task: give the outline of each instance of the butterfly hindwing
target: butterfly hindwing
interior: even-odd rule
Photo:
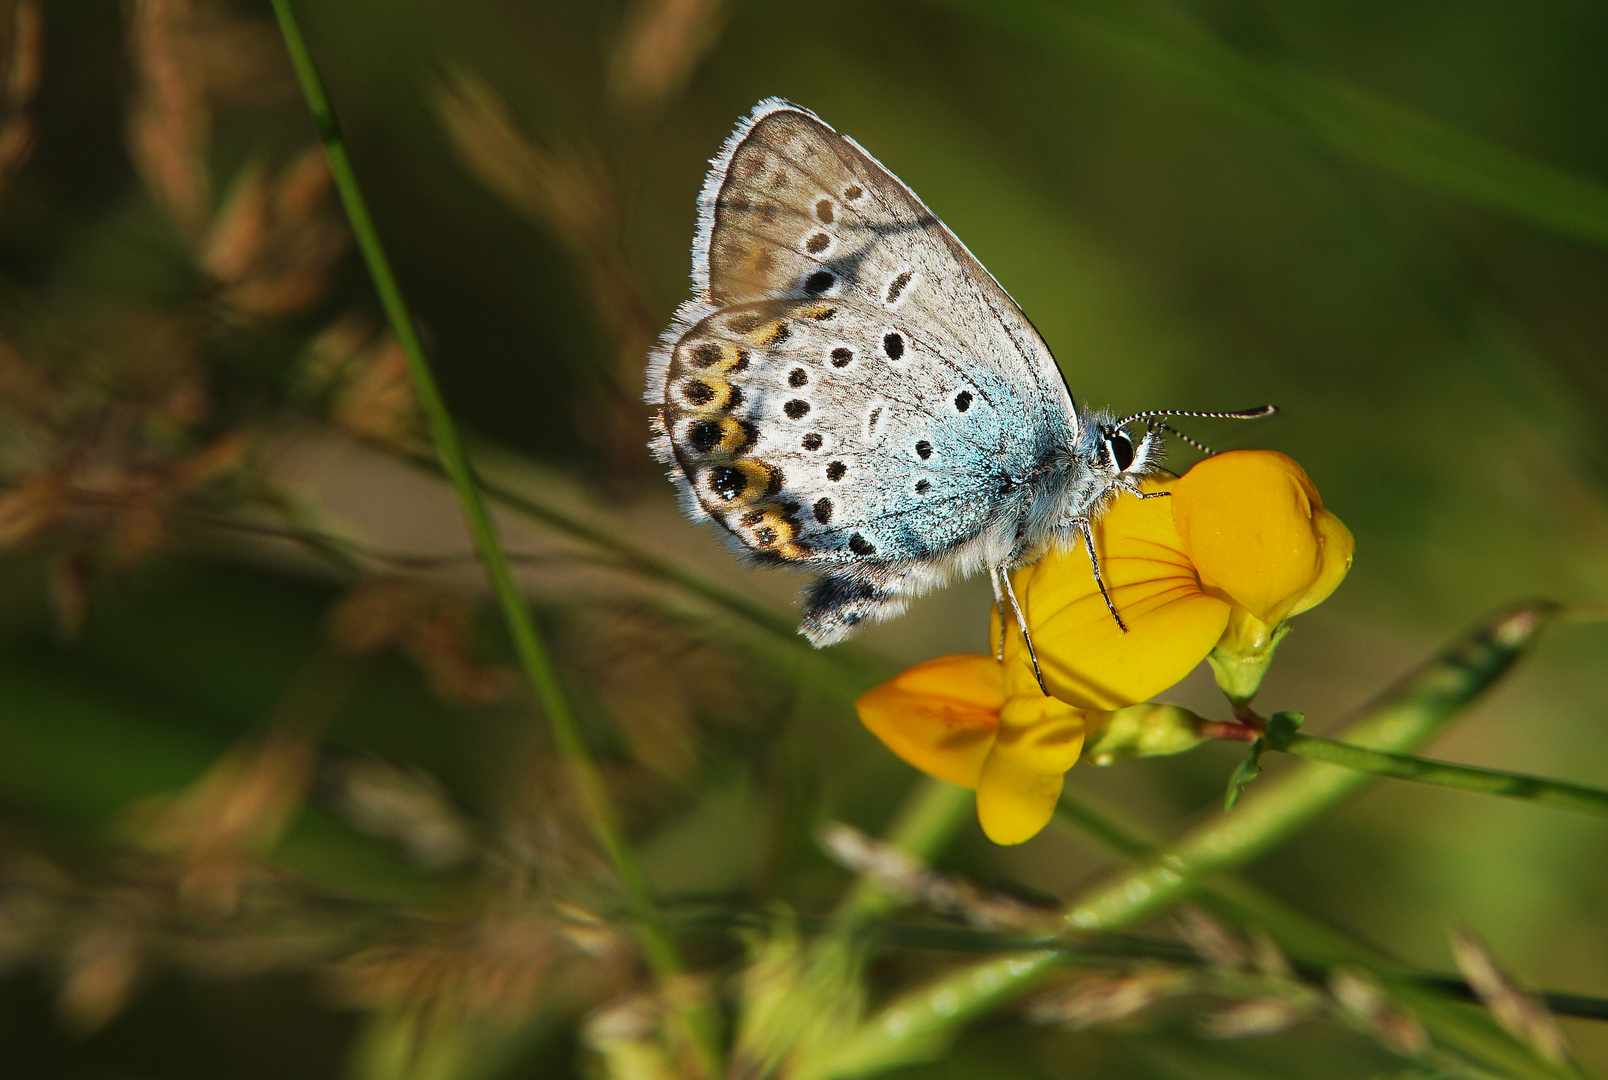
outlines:
[[[965,358],[903,319],[842,300],[760,300],[719,308],[689,326],[670,351],[661,416],[672,457],[698,505],[755,553],[799,563],[927,559],[976,534],[1010,493],[1012,469],[1024,467],[1025,434],[1005,422],[1021,405],[1016,389],[987,371],[968,371]]]

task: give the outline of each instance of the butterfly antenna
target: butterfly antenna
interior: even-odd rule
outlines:
[[[1163,417],[1217,418],[1226,419],[1255,419],[1274,415],[1280,410],[1275,406],[1270,404],[1255,408],[1242,410],[1209,412],[1203,411],[1171,410],[1152,410],[1134,413],[1117,421],[1115,426],[1119,427],[1134,420],[1146,418]]]
[[[1207,456],[1215,456],[1216,451],[1168,424],[1160,424],[1160,428],[1200,451]]]

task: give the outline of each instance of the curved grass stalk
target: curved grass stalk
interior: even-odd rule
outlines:
[[[1216,818],[1162,850],[1139,867],[1094,890],[1063,912],[1063,925],[1068,933],[1096,933],[1128,927],[1156,914],[1190,894],[1202,879],[1256,858],[1367,785],[1371,775],[1308,764],[1255,792],[1236,813]],[[812,1080],[868,1075],[933,1055],[962,1024],[1030,990],[1060,965],[1059,953],[1034,950],[970,965],[897,998],[837,1046],[811,1056],[799,1072]],[[1555,605],[1538,603],[1512,609],[1437,655],[1364,713],[1345,733],[1348,742],[1386,751],[1408,751],[1422,745],[1502,678],[1557,610]]]
[[[332,177],[379,298],[403,354],[441,464],[459,498],[461,510],[502,612],[521,668],[565,760],[589,827],[610,861],[633,906],[639,944],[650,967],[663,978],[683,971],[680,955],[654,903],[648,881],[631,850],[606,787],[586,745],[550,655],[519,590],[454,421],[439,390],[415,324],[370,215],[327,94],[289,0],[271,0],[299,83],[327,154]],[[715,1022],[708,1009],[692,1008],[679,1015],[682,1031],[708,1076],[720,1075]]]

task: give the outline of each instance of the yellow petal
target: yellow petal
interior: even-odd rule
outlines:
[[[1083,712],[1043,695],[1034,683],[1031,692],[1010,696],[1003,709],[998,733],[984,761],[976,787],[979,822],[988,838],[999,844],[1018,844],[1037,834],[1049,822],[1060,794],[1065,773],[1077,760],[1082,748],[1085,728]]]
[[[1052,553],[1012,576],[1027,618],[1049,690],[1058,698],[1081,709],[1106,711],[1138,703],[1173,685],[1199,663],[1223,634],[1231,608],[1225,600],[1204,593],[1175,529],[1169,498],[1143,500],[1123,493],[1094,528],[1106,586],[1129,631],[1124,633],[1112,617],[1094,579],[1083,545]],[[1007,678],[1013,692],[1028,658],[1018,630],[1006,637]]]
[[[990,656],[955,655],[923,662],[865,693],[855,704],[862,723],[900,758],[930,776],[974,789],[996,733],[1005,697],[1002,667]]]
[[[1206,590],[1224,595],[1263,623],[1276,626],[1316,582],[1322,569],[1320,527],[1316,519],[1322,508],[1318,493],[1300,466],[1284,454],[1265,451],[1236,451],[1208,458],[1191,469],[1174,485],[1171,509],[1180,539]]]
[[[1328,511],[1319,507],[1314,518],[1319,541],[1319,570],[1316,580],[1290,610],[1292,616],[1308,610],[1328,597],[1346,576],[1352,564],[1355,544],[1351,532],[1338,518]]]

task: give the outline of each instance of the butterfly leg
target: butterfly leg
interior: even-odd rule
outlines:
[[[1169,491],[1161,491],[1145,492],[1136,486],[1131,486],[1128,484],[1124,483],[1120,485],[1126,491],[1132,494],[1142,500],[1164,497],[1169,497],[1172,493]]]
[[[996,654],[996,660],[1003,661],[1003,656],[1007,630],[1007,625],[1005,621],[1005,606],[1003,593],[1000,584],[1002,573],[1001,568],[995,567],[990,569],[990,581],[993,589],[997,612],[1000,623],[1000,634]]]
[[[1090,559],[1093,576],[1110,613],[1123,633],[1128,633],[1128,628],[1120,616],[1103,580],[1100,561],[1093,538],[1091,522],[1084,518],[1076,518],[1067,523],[1081,532],[1086,550]]]
[[[1005,596],[1008,600],[1024,640],[1037,682],[1044,696],[1049,696],[1025,617],[1018,601],[1006,566],[993,567],[992,573],[996,580],[996,590],[1002,585]],[[1004,621],[1002,613],[1002,639],[1000,649],[1002,660],[1003,652]]]

